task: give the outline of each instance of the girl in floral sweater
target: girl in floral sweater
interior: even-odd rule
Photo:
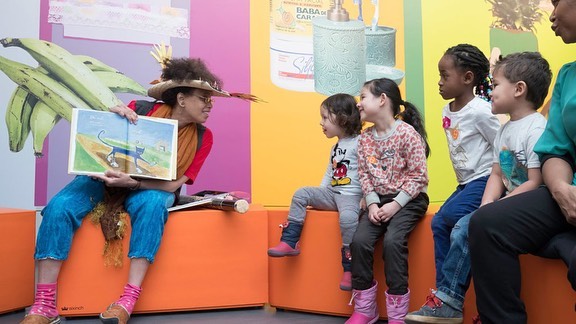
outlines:
[[[351,245],[352,259],[352,284],[355,309],[347,323],[375,323],[379,316],[376,304],[377,283],[373,275],[373,254],[376,243],[383,237],[383,253],[386,282],[389,289],[385,292],[388,318],[389,324],[401,323],[408,310],[409,300],[408,277],[408,236],[426,212],[429,202],[426,192],[428,181],[426,158],[429,153],[426,134],[420,114],[414,105],[402,99],[398,86],[391,80],[383,78],[369,81],[365,83],[360,96],[359,108],[362,121],[370,122],[374,124],[363,132],[359,140],[358,148],[359,160],[359,176],[365,200],[366,209],[361,217]]]

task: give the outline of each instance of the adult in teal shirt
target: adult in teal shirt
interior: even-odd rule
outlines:
[[[576,180],[575,176],[576,166],[576,61],[563,66],[559,72],[553,92],[547,127],[534,149],[541,161],[544,186],[532,191],[506,198],[480,208],[471,219],[469,227],[469,236],[472,270],[476,295],[477,306],[482,324],[499,323],[515,324],[528,322],[524,304],[520,298],[521,276],[518,255],[527,253],[538,254],[545,252],[549,257],[551,252],[564,259],[569,265],[568,278],[576,291]],[[552,0],[554,9],[550,17],[553,31],[567,44],[576,42],[576,0]]]

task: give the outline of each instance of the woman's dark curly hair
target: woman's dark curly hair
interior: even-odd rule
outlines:
[[[161,78],[163,80],[172,80],[178,82],[182,82],[186,80],[200,80],[208,82],[211,85],[216,88],[222,88],[222,81],[208,69],[204,61],[198,58],[177,58],[167,61],[162,71]],[[169,105],[174,106],[176,103],[176,97],[178,93],[182,93],[186,95],[190,94],[195,89],[188,87],[176,87],[178,88],[167,89],[162,95],[162,101]]]
[[[355,136],[360,134],[362,127],[362,123],[360,117],[360,115],[355,98],[353,96],[346,94],[341,93],[332,95],[324,100],[321,104],[321,107],[325,108],[329,114],[333,115],[336,118],[332,122],[342,128],[346,136]]]

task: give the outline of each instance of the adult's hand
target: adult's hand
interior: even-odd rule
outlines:
[[[561,185],[558,185],[552,193],[553,197],[558,204],[567,221],[572,225],[576,226],[576,187],[570,184],[566,183]]]
[[[110,111],[116,113],[121,116],[124,117],[129,120],[130,123],[135,124],[137,123],[138,117],[138,116],[135,111],[129,108],[125,105],[121,104],[110,108]]]
[[[128,174],[118,171],[108,170],[103,174],[91,175],[92,178],[97,179],[105,183],[106,186],[111,187],[118,187],[131,188],[135,187],[138,183],[138,181],[132,178]]]

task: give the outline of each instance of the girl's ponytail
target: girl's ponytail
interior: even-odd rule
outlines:
[[[421,136],[426,147],[426,156],[428,157],[430,153],[430,148],[427,141],[427,134],[424,127],[423,120],[417,108],[412,104],[402,99],[399,87],[393,80],[386,78],[381,78],[379,79],[374,79],[366,82],[363,86],[367,87],[374,96],[379,97],[382,93],[386,94],[392,103],[392,112],[395,118],[400,118],[405,122],[411,125]],[[402,111],[401,109],[401,105],[406,108]]]
[[[405,109],[397,115],[403,120],[403,121],[411,125],[421,136],[425,144],[426,156],[427,157],[429,156],[431,151],[427,139],[427,133],[424,126],[423,120],[420,113],[416,107],[411,103],[406,101],[402,101],[400,105],[403,105]]]

